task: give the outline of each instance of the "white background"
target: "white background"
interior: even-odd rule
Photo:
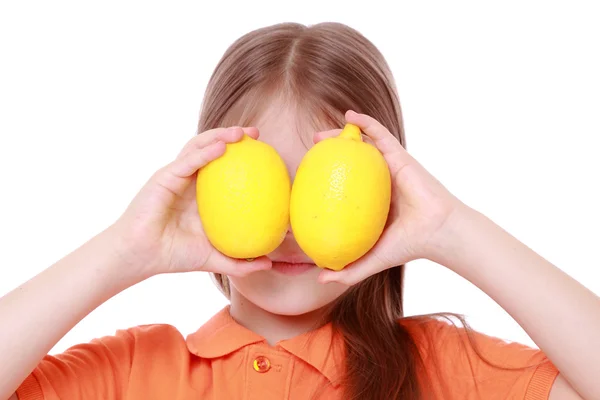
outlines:
[[[600,218],[598,138],[600,131],[600,28],[598,11],[582,2],[543,3],[517,2],[402,2],[393,10],[382,2],[303,2],[290,3],[244,2],[171,2],[138,4],[127,2],[4,2],[0,9],[0,296],[72,251],[117,218],[147,178],[175,155],[194,133],[204,88],[221,54],[237,37],[253,29],[283,21],[310,23],[339,20],[357,29],[374,42],[386,56],[396,76],[405,117],[409,151],[461,199],[488,216],[585,285],[600,295],[598,250]],[[174,324],[184,335],[194,330],[227,303],[204,273],[155,277],[123,292],[94,311],[53,348],[52,353],[122,328],[157,322]],[[419,260],[409,265],[406,288],[406,314],[446,311],[464,313],[476,329],[507,339],[533,344],[519,326],[484,293],[443,267]]]

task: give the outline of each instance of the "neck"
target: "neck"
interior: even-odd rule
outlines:
[[[249,301],[231,285],[230,288],[230,313],[233,319],[241,325],[265,338],[270,345],[275,345],[277,342],[295,337],[319,327],[324,310],[317,310],[301,315],[280,315],[271,313],[261,308]]]

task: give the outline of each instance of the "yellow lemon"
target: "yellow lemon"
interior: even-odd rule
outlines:
[[[390,206],[391,192],[391,179],[388,165],[380,152],[373,145],[363,142],[360,130],[356,125],[347,124],[339,136],[323,140],[311,148],[300,163],[292,188],[290,203],[290,218],[293,234],[302,250],[320,267],[338,271],[359,258],[372,248],[379,238],[385,226]]]
[[[198,210],[206,236],[214,247],[225,255],[234,258],[253,258],[268,254],[278,247],[287,232],[289,220],[290,180],[286,166],[273,147],[245,135],[241,141],[227,145],[225,153],[198,171],[196,185],[196,195]]]

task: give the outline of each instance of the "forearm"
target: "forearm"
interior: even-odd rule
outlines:
[[[48,352],[67,332],[89,313],[109,298],[135,283],[135,278],[126,274],[118,256],[113,242],[115,238],[108,231],[104,231],[38,275],[12,291],[0,299],[0,353],[2,357],[0,363],[0,399],[8,398]]]
[[[584,398],[600,398],[600,326],[600,298],[575,280],[547,261],[481,214],[466,207],[455,216],[444,237],[450,238],[436,252],[435,261],[450,268],[483,290],[510,314],[522,327]]]

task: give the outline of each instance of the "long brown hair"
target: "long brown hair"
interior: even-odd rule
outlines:
[[[216,68],[206,90],[198,127],[198,133],[218,126],[245,125],[254,118],[269,101],[259,101],[283,93],[293,100],[299,109],[317,120],[341,127],[344,113],[349,109],[368,114],[378,120],[393,133],[402,145],[406,146],[400,103],[392,74],[384,58],[375,46],[356,30],[339,23],[324,23],[308,27],[294,23],[284,23],[256,30],[241,37],[226,51]],[[343,335],[347,354],[344,384],[345,399],[416,399],[422,397],[419,369],[423,366],[416,344],[406,328],[397,321],[403,317],[403,294],[404,266],[400,265],[381,272],[352,287],[331,308],[329,317],[335,329]],[[223,292],[228,294],[227,277],[216,275],[215,279]]]

